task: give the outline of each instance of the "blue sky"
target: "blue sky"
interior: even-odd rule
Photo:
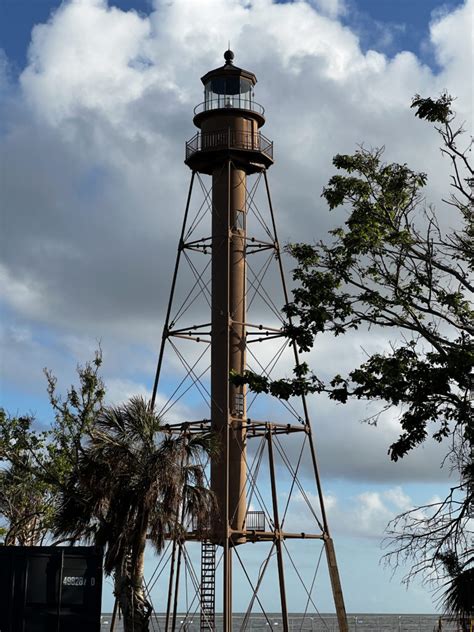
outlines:
[[[429,24],[433,11],[451,9],[462,4],[462,0],[449,0],[445,2],[438,0],[350,0],[347,4],[347,12],[342,21],[353,28],[361,38],[362,49],[367,49],[376,46],[382,46],[385,52],[392,54],[402,50],[412,51],[430,64],[434,64],[430,49],[427,45]],[[0,42],[9,59],[17,72],[25,66],[32,26],[47,21],[50,15],[62,2],[55,0],[3,0],[0,9]],[[126,11],[130,9],[147,15],[152,9],[152,0],[116,0],[108,3]],[[387,33],[392,34],[387,40]]]
[[[436,0],[379,0],[355,0],[349,4],[347,16],[343,18],[345,23],[354,28],[361,38],[361,44],[364,49],[382,46],[384,51],[392,55],[401,50],[411,51],[430,65],[435,63],[429,43],[429,23],[435,11],[452,9],[463,3],[459,0],[440,2]],[[386,38],[387,28],[392,37]]]
[[[20,72],[26,63],[28,46],[30,41],[32,27],[36,24],[46,22],[49,18],[51,12],[61,5],[61,0],[4,0],[0,6],[0,42],[10,61],[14,64],[15,72]],[[151,11],[151,3],[147,0],[119,0],[108,3],[124,10],[134,10],[146,14]]]
[[[50,417],[42,370],[46,365],[56,373],[63,391],[74,379],[75,365],[90,359],[100,340],[104,355],[104,375],[111,402],[150,392],[189,175],[183,163],[183,143],[195,133],[191,114],[202,94],[199,77],[220,63],[229,38],[238,64],[257,73],[256,99],[265,105],[267,117],[264,133],[275,141],[276,163],[268,173],[282,242],[323,237],[342,217],[329,214],[320,200],[320,191],[331,175],[331,157],[338,152],[351,152],[361,141],[372,147],[386,146],[386,157],[429,173],[428,199],[438,207],[442,224],[450,224],[450,216],[444,204],[449,175],[430,126],[415,121],[408,104],[416,92],[435,95],[446,89],[456,95],[460,120],[472,121],[472,93],[465,76],[472,76],[472,0],[319,0],[277,5],[268,0],[137,1],[73,0],[61,4],[44,0],[4,0],[0,5],[0,91],[2,184],[0,204],[5,215],[0,261],[1,404],[12,412],[32,411],[45,425]],[[360,423],[368,412],[361,402],[342,407],[321,399],[311,401],[323,477],[349,611],[428,612],[434,609],[429,591],[415,584],[407,590],[379,564],[384,525],[401,509],[441,495],[449,485],[448,472],[439,468],[444,448],[430,443],[397,465],[389,462],[385,451],[399,430],[395,416],[386,416],[376,429]],[[309,360],[329,373],[342,372],[364,357],[364,350],[386,349],[387,337],[374,331],[343,340],[322,339]],[[170,359],[165,389],[171,389],[176,367]],[[322,590],[323,609],[330,609],[330,600]],[[360,591],[362,567],[367,590]],[[111,607],[109,590],[104,607]]]

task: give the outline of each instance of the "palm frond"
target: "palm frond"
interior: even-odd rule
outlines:
[[[474,611],[474,568],[468,568],[459,572],[449,580],[448,587],[441,598],[445,612],[458,618],[463,619],[467,619]]]
[[[68,482],[67,492],[61,500],[55,533],[90,540],[106,547],[104,566],[107,574],[121,568],[127,555],[133,560],[145,529],[155,548],[160,552],[168,535],[183,529],[181,517],[195,516],[200,524],[207,524],[210,511],[214,508],[213,496],[205,486],[202,456],[213,450],[215,443],[210,432],[199,435],[173,435],[166,430],[161,419],[143,397],[133,397],[124,404],[103,408],[90,434],[90,440],[81,456],[75,477]]]

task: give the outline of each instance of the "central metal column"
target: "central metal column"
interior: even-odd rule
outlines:
[[[212,203],[212,332],[211,355],[211,414],[212,426],[219,439],[219,455],[211,462],[211,487],[216,496],[219,512],[214,524],[215,536],[220,544],[232,534],[228,529],[242,531],[245,525],[246,509],[246,495],[245,491],[246,473],[245,450],[245,388],[229,385],[229,373],[233,370],[240,374],[246,369],[245,338],[245,290],[246,284],[245,249],[246,173],[232,164],[230,159],[225,166],[217,168],[213,173]],[[244,538],[231,539],[231,545],[242,543]]]

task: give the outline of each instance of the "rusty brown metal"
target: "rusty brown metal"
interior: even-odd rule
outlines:
[[[316,450],[309,415],[306,399],[304,395],[302,397],[305,416],[305,425],[309,438],[309,443],[311,458],[323,523],[323,536],[328,564],[328,568],[338,623],[339,628],[339,632],[348,632],[348,624],[344,600],[333,542],[330,536],[325,505],[316,453]],[[275,237],[277,236],[276,226],[267,175],[264,171],[265,184]],[[285,278],[280,255],[278,257],[281,279],[286,303],[289,303],[289,296],[287,291]],[[298,350],[296,345],[293,341],[293,349],[296,366],[300,364]],[[291,316],[289,320],[291,326]]]
[[[280,528],[280,524],[278,508],[278,499],[276,485],[276,477],[274,461],[272,434],[272,428],[269,423],[267,435],[270,475],[273,511],[274,533],[274,540],[277,553],[277,558],[281,606],[282,610],[282,619],[284,632],[289,632],[288,610],[287,606],[283,556],[282,545],[282,538]]]
[[[174,580],[174,576],[176,560],[176,553],[178,545],[178,542],[173,534],[172,550],[170,568],[169,580],[167,601],[167,605],[165,623],[165,632],[169,632],[169,628],[171,613],[173,593]]]
[[[220,444],[219,457],[211,461],[211,488],[215,494],[219,509],[215,522],[216,538],[222,542],[219,532],[228,527],[235,530],[243,530],[246,512],[245,489],[246,476],[245,453],[245,387],[233,387],[229,381],[229,373],[233,370],[240,374],[245,370],[245,303],[245,274],[244,229],[236,228],[237,216],[246,212],[246,175],[244,171],[236,168],[229,159],[226,171],[220,168],[213,174],[212,201],[212,298],[211,315],[212,319],[211,362],[211,427],[219,439]],[[228,520],[224,515],[228,510]],[[237,544],[243,541],[231,542]]]
[[[175,626],[178,606],[179,571],[183,542],[204,540],[222,548],[222,599],[224,632],[232,631],[232,558],[241,562],[238,547],[248,542],[272,542],[276,552],[281,606],[284,632],[289,630],[285,576],[284,541],[292,539],[320,540],[324,543],[340,632],[349,632],[333,543],[329,533],[314,443],[306,400],[302,398],[304,415],[298,418],[301,424],[287,424],[264,420],[252,420],[247,417],[246,386],[235,386],[229,379],[231,371],[241,375],[247,368],[247,344],[282,337],[283,330],[248,323],[246,302],[247,268],[246,255],[255,248],[275,249],[285,302],[289,300],[280,254],[273,209],[266,171],[273,163],[273,143],[261,134],[260,129],[265,123],[263,107],[252,101],[256,76],[233,65],[233,54],[226,52],[226,65],[202,76],[207,100],[195,109],[194,123],[200,130],[186,145],[185,163],[193,170],[166,318],[152,400],[155,401],[166,340],[172,337],[200,341],[204,336],[210,345],[211,364],[210,419],[185,422],[164,428],[171,433],[181,432],[192,433],[212,428],[219,445],[216,456],[211,457],[210,487],[216,496],[217,509],[207,530],[189,528],[179,544],[179,553],[175,542],[172,550],[166,626],[168,632],[173,608],[172,630]],[[301,533],[285,531],[280,523],[273,442],[274,437],[301,432],[305,434],[308,441],[322,519],[320,533]],[[208,248],[211,243],[211,323],[173,330],[170,316],[181,253],[185,249],[202,251]],[[249,529],[247,523],[247,441],[259,437],[267,444],[274,528],[267,528],[264,520],[259,528]],[[210,238],[183,243],[193,185],[196,173],[212,177],[212,232]],[[263,174],[273,234],[269,241],[249,244],[247,234],[248,194],[247,177],[252,174]],[[263,577],[260,573],[249,607],[259,598],[257,594]],[[299,365],[298,350],[293,343],[294,362]],[[238,85],[244,85],[245,94],[237,93]],[[224,87],[227,81],[234,86],[230,92]],[[265,562],[265,570],[270,561],[270,553]],[[279,449],[275,438],[275,450]]]
[[[231,532],[229,533],[236,538],[244,538],[246,542],[272,542],[275,538],[275,531],[248,529],[247,530]],[[325,540],[325,535],[321,533],[291,532],[281,530],[279,535],[281,540]],[[183,536],[184,541],[197,542],[202,541],[203,537],[203,530],[199,533],[195,531],[187,531]],[[165,539],[174,539],[174,534],[169,534],[167,537],[165,534]],[[211,535],[206,532],[206,536]]]
[[[325,547],[331,584],[333,593],[333,597],[335,602],[336,612],[340,632],[349,632],[349,629],[341,584],[336,558],[333,541],[331,537],[327,536],[325,539]]]
[[[174,594],[173,615],[172,620],[172,624],[171,628],[172,632],[175,632],[176,628],[177,615],[178,611],[178,600],[180,579],[180,575],[182,555],[182,542],[178,542],[178,555],[176,573]]]
[[[159,381],[161,371],[166,340],[169,332],[170,316],[176,285],[177,277],[181,255],[183,249],[184,235],[187,223],[189,208],[195,175],[193,170],[189,186],[185,211],[183,221],[177,255],[174,268],[170,294],[167,309],[158,359],[150,404],[151,409],[154,409]]]

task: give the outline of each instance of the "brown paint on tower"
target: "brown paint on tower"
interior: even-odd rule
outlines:
[[[249,614],[271,555],[276,554],[283,632],[291,632],[285,582],[285,540],[322,540],[325,548],[339,631],[348,632],[348,624],[334,548],[327,522],[321,483],[306,399],[301,397],[302,415],[296,424],[247,419],[245,388],[230,385],[229,376],[231,371],[241,374],[246,368],[246,326],[254,334],[254,325],[246,325],[246,253],[257,252],[246,233],[247,215],[252,200],[247,199],[247,177],[257,172],[263,176],[271,222],[270,241],[260,243],[273,250],[280,275],[285,303],[289,300],[287,291],[266,171],[273,163],[273,143],[261,134],[260,129],[265,123],[263,108],[252,99],[256,76],[233,65],[233,53],[229,50],[223,55],[227,63],[203,76],[204,102],[195,108],[194,124],[200,129],[186,144],[186,162],[192,173],[151,401],[152,407],[155,403],[166,341],[172,336],[185,337],[200,341],[199,331],[204,327],[207,335],[209,323],[194,325],[185,336],[181,328],[173,331],[172,308],[181,255],[186,248],[208,251],[209,237],[188,241],[188,215],[196,173],[211,175],[212,183],[211,340],[211,420],[188,421],[169,427],[173,432],[199,432],[210,423],[220,443],[220,454],[211,458],[211,487],[217,499],[218,507],[209,529],[191,529],[185,533],[185,540],[202,542],[200,595],[201,606],[201,632],[215,632],[216,584],[216,545],[222,546],[222,630],[232,632],[232,558],[242,559],[234,547],[245,542],[273,542],[273,547],[261,568],[261,573],[249,606]],[[279,511],[275,461],[273,444],[277,436],[303,432],[308,445],[316,487],[321,519],[315,514],[318,529],[312,533],[291,532],[284,529],[284,516]],[[273,516],[265,516],[265,511],[248,513],[246,494],[246,441],[254,438],[264,440],[267,446]],[[165,632],[176,629],[179,577],[183,544],[181,536],[174,540],[171,559]],[[293,344],[295,366],[299,365],[298,348]],[[277,330],[269,328],[263,333],[272,339]],[[263,520],[255,520],[254,514],[262,514]],[[195,378],[192,367],[187,376]],[[293,473],[293,482],[297,481],[297,472]]]
[[[245,389],[237,389],[229,384],[229,371],[234,370],[241,374],[245,369],[245,249],[246,172],[228,163],[227,169],[217,168],[213,174],[212,261],[212,334],[211,357],[211,417],[213,430],[218,434],[221,449],[218,459],[211,462],[211,487],[215,493],[219,504],[221,524],[217,524],[218,529],[227,522],[233,530],[243,530],[245,525],[246,505],[245,491],[246,475],[246,466],[244,458],[245,444]],[[226,521],[226,507],[227,483],[228,487],[228,516]]]
[[[195,109],[194,123],[201,131],[196,138],[200,150],[187,158],[186,163],[192,170],[212,176],[212,267],[211,422],[219,443],[219,455],[211,461],[211,488],[215,493],[219,509],[212,528],[214,542],[221,544],[229,537],[232,545],[243,543],[245,538],[242,534],[231,537],[232,532],[244,531],[247,510],[246,493],[246,388],[232,386],[228,380],[231,370],[241,374],[246,368],[246,261],[245,257],[247,198],[247,175],[266,168],[272,164],[272,159],[261,151],[259,129],[264,123],[263,108],[253,101],[253,91],[256,81],[255,74],[233,66],[233,52],[225,51],[225,65],[204,75],[201,80],[205,88],[205,101]]]

